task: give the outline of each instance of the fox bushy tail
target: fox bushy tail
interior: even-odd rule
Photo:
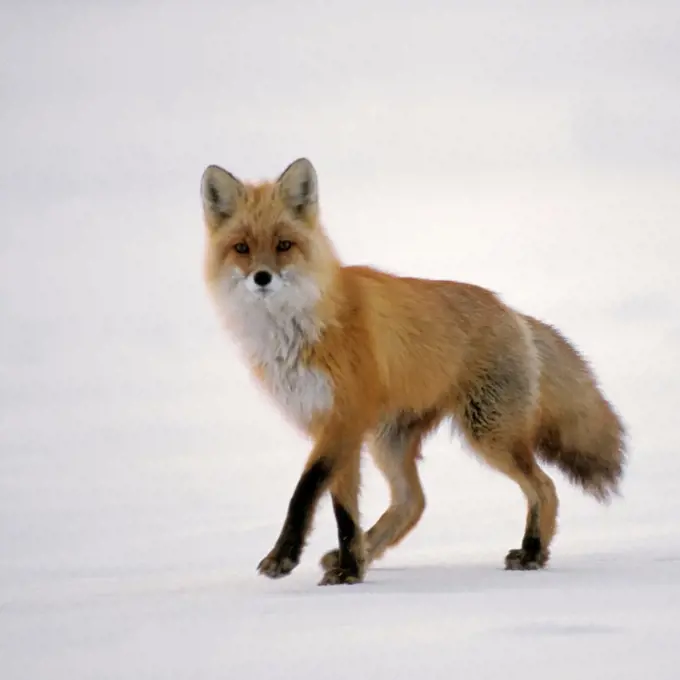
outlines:
[[[540,416],[535,444],[537,454],[541,459],[558,467],[570,481],[601,502],[606,502],[619,493],[619,485],[626,461],[626,430],[618,415],[601,391],[587,362],[573,346],[554,328],[527,315],[541,361]]]

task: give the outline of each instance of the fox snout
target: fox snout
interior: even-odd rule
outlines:
[[[272,281],[272,277],[271,273],[266,270],[259,270],[254,273],[253,277],[253,281],[256,285],[264,288]]]
[[[262,296],[270,294],[279,291],[283,285],[282,277],[266,268],[258,268],[249,274],[245,280],[245,284],[248,290],[252,293]]]

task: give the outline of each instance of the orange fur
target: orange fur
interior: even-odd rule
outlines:
[[[536,462],[535,454],[557,465],[601,501],[616,491],[625,458],[623,425],[596,385],[589,367],[573,347],[552,328],[509,307],[491,291],[466,283],[400,277],[368,267],[342,266],[319,220],[317,175],[308,160],[299,158],[274,182],[246,185],[215,165],[207,168],[202,183],[207,240],[205,277],[217,304],[244,350],[255,374],[283,408],[316,442],[294,495],[277,545],[260,564],[260,572],[272,577],[285,575],[297,564],[318,498],[330,489],[338,523],[340,548],[323,556],[324,583],[342,583],[362,580],[366,566],[404,538],[420,519],[426,503],[417,470],[423,438],[446,418],[452,419],[471,448],[491,466],[514,480],[526,495],[528,508],[522,548],[508,552],[506,567],[530,570],[545,565],[555,530],[558,502],[553,483]],[[364,441],[391,487],[391,506],[363,537],[358,530],[359,452]],[[270,284],[258,288],[262,275]]]

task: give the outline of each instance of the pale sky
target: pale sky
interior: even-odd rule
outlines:
[[[29,447],[66,461],[82,437],[102,426],[113,440],[126,428],[133,451],[137,431],[158,417],[189,428],[192,443],[243,422],[254,426],[261,443],[275,436],[260,424],[263,410],[278,423],[218,327],[201,282],[203,240],[199,194],[199,178],[206,164],[218,163],[244,179],[275,176],[294,158],[307,155],[318,169],[323,219],[343,258],[415,275],[461,279],[492,287],[508,302],[559,326],[584,352],[632,430],[638,470],[678,470],[676,421],[680,395],[680,273],[680,5],[676,2],[578,1],[560,2],[282,2],[211,0],[154,3],[61,1],[3,4],[0,26],[0,206],[0,377],[5,446],[19,461]]]

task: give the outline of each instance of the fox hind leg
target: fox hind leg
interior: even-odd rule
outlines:
[[[532,488],[531,496],[525,491],[527,497],[528,505],[526,524],[521,548],[510,550],[506,556],[505,563],[506,569],[511,570],[537,569],[545,566],[549,560],[550,552],[550,545],[555,534],[558,502],[554,484],[545,472],[534,462],[530,474],[526,475]],[[533,498],[539,498],[537,503]]]
[[[550,545],[555,533],[558,503],[555,487],[551,479],[537,464],[533,449],[533,424],[535,413],[535,387],[531,367],[506,359],[488,367],[469,383],[455,415],[470,445],[487,464],[506,475],[520,486],[527,500],[527,515],[521,547],[510,551],[505,558],[506,569],[527,570],[542,568],[548,562]]]
[[[539,467],[534,458],[531,447],[521,442],[508,446],[503,446],[496,442],[492,444],[476,442],[474,448],[483,460],[491,467],[505,474],[519,485],[527,500],[527,511],[524,534],[520,548],[509,551],[505,559],[505,565],[507,570],[532,570],[544,567],[549,559],[549,548],[555,533],[558,503],[554,484],[547,474]]]

